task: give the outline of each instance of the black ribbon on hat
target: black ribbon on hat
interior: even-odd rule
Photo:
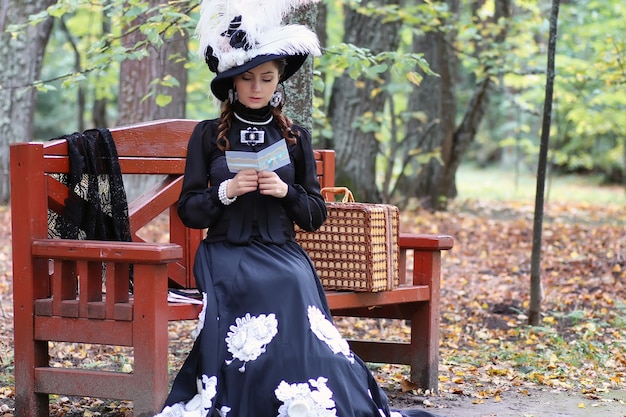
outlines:
[[[252,46],[248,41],[246,32],[240,29],[242,20],[242,16],[240,14],[232,19],[227,30],[220,34],[222,35],[220,36],[229,37],[229,44],[234,48],[240,48],[248,51]],[[214,50],[211,46],[207,46],[205,53],[205,61],[210,70],[216,73],[218,72],[219,60],[214,54]]]
[[[229,44],[234,48],[241,48],[245,50],[251,49],[251,46],[247,39],[247,33],[244,31],[239,29],[241,25],[242,19],[241,15],[233,18],[230,23],[228,30],[222,33],[222,36],[228,36],[230,39]]]

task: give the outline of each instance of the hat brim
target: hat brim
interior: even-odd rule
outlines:
[[[221,101],[226,101],[228,97],[228,91],[233,87],[233,77],[241,74],[257,66],[267,62],[279,59],[286,59],[286,65],[282,76],[280,82],[285,81],[298,71],[299,68],[303,65],[309,54],[285,55],[271,55],[259,55],[240,66],[229,69],[218,74],[211,82],[211,89],[216,98]]]

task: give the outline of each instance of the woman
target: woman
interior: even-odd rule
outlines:
[[[218,74],[211,84],[213,94],[223,103],[221,118],[199,122],[189,141],[186,169],[178,208],[181,219],[188,227],[209,229],[197,252],[194,271],[198,287],[205,299],[193,349],[176,378],[161,416],[296,417],[372,417],[393,415],[388,408],[386,398],[361,360],[353,354],[334,326],[322,287],[309,257],[295,241],[294,224],[310,232],[321,226],[327,215],[317,178],[310,133],[282,115],[283,99],[278,85],[296,72],[310,53],[318,53],[317,37],[301,26],[280,27],[284,43],[284,33],[299,33],[296,50],[254,53],[242,46],[253,42],[244,29],[247,20],[238,14],[225,30],[218,31],[221,42],[201,46],[207,62]],[[231,151],[247,152],[249,156],[272,147],[281,146],[282,140],[289,153],[275,170],[259,171],[253,168],[234,169]],[[242,64],[227,54],[242,48],[247,55]],[[261,37],[254,40],[255,45],[265,45]],[[218,49],[223,44],[229,44],[232,50]],[[236,63],[221,67],[224,61]]]

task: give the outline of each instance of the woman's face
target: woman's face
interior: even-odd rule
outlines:
[[[252,109],[258,109],[267,106],[278,85],[280,78],[277,65],[274,61],[269,61],[251,69],[241,74],[234,77],[233,82],[238,96],[238,100],[245,106]]]

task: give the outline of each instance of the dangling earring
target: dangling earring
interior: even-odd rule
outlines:
[[[228,90],[228,99],[231,104],[238,100],[238,96],[236,91],[232,88]]]
[[[280,91],[276,91],[272,96],[269,103],[272,107],[277,107],[281,104],[282,100],[282,94]]]

